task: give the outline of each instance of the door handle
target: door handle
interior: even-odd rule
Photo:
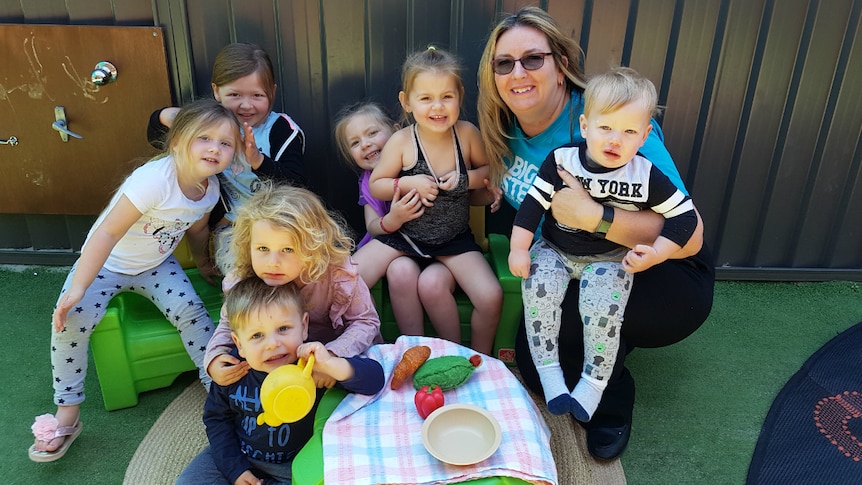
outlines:
[[[18,140],[15,136],[11,136],[9,139],[5,140],[0,140],[0,145],[9,145],[14,147],[18,144]]]
[[[52,128],[57,131],[58,131],[63,142],[68,142],[69,136],[81,139],[84,137],[69,130],[65,114],[65,109],[61,106],[55,106],[55,122],[52,123]]]
[[[99,87],[115,81],[118,74],[116,67],[111,63],[107,61],[102,61],[97,63],[91,74],[91,82]]]
[[[75,133],[68,130],[66,126],[66,122],[62,120],[59,120],[52,123],[52,128],[60,133],[61,138],[64,142],[68,142],[68,136],[71,136],[80,139],[84,138],[80,135]]]

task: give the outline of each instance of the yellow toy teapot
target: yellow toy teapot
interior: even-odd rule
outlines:
[[[311,375],[315,355],[311,354],[306,364],[303,359],[299,359],[298,363],[281,366],[269,374],[264,380],[261,386],[261,403],[264,411],[257,418],[258,425],[265,423],[270,426],[277,427],[284,423],[293,423],[305,417],[312,408],[316,399],[316,387]]]

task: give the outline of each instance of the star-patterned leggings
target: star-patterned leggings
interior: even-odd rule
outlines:
[[[92,333],[105,314],[108,302],[115,295],[124,291],[130,291],[148,297],[179,331],[188,353],[198,367],[201,381],[208,387],[210,380],[202,366],[205,349],[214,329],[214,325],[203,303],[174,256],[170,256],[167,260],[155,268],[136,275],[128,275],[112,272],[102,268],[80,302],[69,311],[65,327],[61,332],[55,332],[52,325],[51,354],[53,374],[54,400],[56,405],[78,405],[84,400],[84,381],[87,370],[89,340]],[[63,286],[58,303],[70,285],[77,267],[77,262],[70,272]]]
[[[534,364],[538,367],[559,363],[558,339],[561,325],[561,306],[569,283],[573,279],[580,279],[580,293],[579,306],[584,332],[584,374],[599,380],[607,381],[611,375],[619,348],[620,334],[624,312],[631,290],[633,275],[624,271],[620,262],[626,252],[625,248],[601,255],[579,256],[566,255],[541,238],[530,248],[531,262],[530,275],[522,284],[527,340],[529,344]]]

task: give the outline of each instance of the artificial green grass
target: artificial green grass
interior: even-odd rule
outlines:
[[[857,282],[801,283],[717,282],[713,312],[702,328],[681,343],[660,349],[635,349],[628,362],[638,387],[632,438],[622,460],[628,484],[743,484],[761,425],[771,403],[785,382],[813,352],[841,331],[862,320],[862,296]],[[4,483],[121,484],[128,463],[137,447],[164,408],[195,379],[194,373],[184,374],[170,388],[144,393],[137,407],[109,412],[103,406],[96,373],[91,361],[86,388],[87,399],[82,406],[83,432],[63,459],[49,464],[32,463],[25,452],[33,440],[29,428],[35,415],[54,412],[49,355],[50,313],[69,268],[0,268],[0,330],[8,343],[0,361],[5,372],[5,390],[0,398],[0,418],[4,431],[0,465]]]
[[[694,335],[675,345],[659,349],[636,349],[627,361],[635,378],[637,389],[632,438],[621,460],[629,484],[743,484],[762,423],[773,400],[785,383],[815,351],[839,333],[862,320],[862,296],[859,284],[854,282],[792,283],[719,282],[716,286],[713,310],[706,322]]]
[[[27,449],[34,442],[30,427],[36,415],[57,411],[52,399],[50,352],[50,330],[52,309],[69,268],[36,267],[0,270],[0,331],[7,343],[1,358],[5,388],[0,399],[0,420],[3,424],[2,450],[0,457],[1,483],[71,484],[121,484],[128,464],[139,444],[163,410],[195,377],[183,375],[172,387],[143,394],[137,407],[110,412],[104,409],[97,377],[91,355],[85,389],[87,398],[81,407],[81,420],[85,428],[63,458],[51,463],[35,463],[28,458]]]

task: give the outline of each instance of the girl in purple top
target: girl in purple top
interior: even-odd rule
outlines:
[[[402,196],[400,192],[395,193],[392,201],[385,201],[372,197],[369,188],[369,179],[372,171],[379,161],[383,147],[397,128],[396,124],[376,102],[360,102],[345,107],[336,115],[335,138],[340,153],[344,159],[353,162],[362,172],[359,179],[359,205],[363,206],[367,232],[358,245],[354,258],[359,266],[359,272],[366,284],[373,286],[385,272],[387,278],[393,312],[400,332],[405,335],[424,335],[424,314],[426,310],[438,336],[456,342],[460,341],[460,330],[456,304],[452,294],[455,289],[455,281],[450,271],[441,263],[433,262],[422,267],[415,259],[405,256],[397,258],[384,268],[375,267],[373,258],[369,258],[369,248],[362,250],[365,244],[376,236],[398,230],[404,222],[420,217],[425,211],[414,188]]]
[[[344,232],[340,223],[329,214],[317,196],[308,190],[291,186],[274,186],[266,183],[252,198],[238,210],[237,217],[231,228],[230,249],[236,263],[222,284],[226,293],[239,281],[255,275],[272,287],[292,282],[299,287],[309,315],[308,340],[324,343],[327,350],[339,357],[351,357],[362,353],[372,345],[383,342],[380,332],[380,321],[368,288],[358,274],[357,265],[349,258],[353,243]],[[235,348],[230,336],[230,329],[223,309],[220,323],[207,347],[204,364],[213,381],[220,385],[232,384],[248,372],[248,364],[229,354]],[[330,378],[314,375],[318,387],[332,387],[336,382]]]

